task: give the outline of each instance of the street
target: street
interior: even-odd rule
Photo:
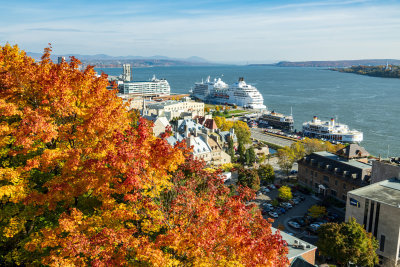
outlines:
[[[269,135],[262,133],[263,129],[255,128],[250,128],[251,134],[251,138],[270,143],[280,146],[284,147],[285,146],[289,146],[294,143],[294,141],[278,137]]]

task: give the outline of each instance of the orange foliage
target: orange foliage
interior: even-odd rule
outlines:
[[[250,193],[243,189],[237,196],[229,197],[229,192],[217,174],[202,170],[204,164],[189,158],[184,162],[188,154],[179,147],[170,147],[166,141],[153,136],[149,122],[127,111],[121,99],[116,96],[116,91],[108,91],[106,75],[96,76],[92,66],[82,71],[78,70],[79,61],[71,57],[71,63],[54,64],[50,59],[50,48],[46,49],[41,62],[35,62],[16,47],[6,46],[0,48],[0,200],[0,231],[0,265],[21,264],[63,266],[85,266],[150,265],[155,266],[200,265],[241,266],[282,266],[287,263],[286,250],[279,235],[271,233],[269,222],[265,221],[254,207],[244,205],[244,200]]]

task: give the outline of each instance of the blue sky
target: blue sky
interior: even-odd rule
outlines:
[[[147,56],[160,55],[182,58],[193,56],[198,56],[217,62],[255,63],[280,61],[360,59],[377,58],[393,58],[400,59],[400,1],[354,0],[330,1],[259,1],[255,0],[239,1],[211,1],[206,0],[192,1],[158,1],[154,0],[142,1],[117,0],[111,1],[75,1],[39,1],[0,0],[0,45],[7,43],[18,44],[21,49],[32,52],[41,52],[48,43],[52,43],[54,54],[106,54],[116,56]]]

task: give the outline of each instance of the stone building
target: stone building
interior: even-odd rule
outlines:
[[[179,101],[169,100],[161,102],[146,104],[147,114],[149,115],[164,116],[168,118],[168,120],[190,114],[192,118],[196,116],[204,116],[204,103],[192,101],[186,98],[185,100]]]
[[[376,252],[379,256],[381,266],[399,266],[400,262],[399,256],[400,244],[400,180],[397,178],[391,178],[391,179],[379,182],[348,192],[348,199],[346,205],[346,222],[353,216],[359,224],[363,225],[365,229],[378,239],[379,246]]]
[[[375,183],[381,181],[386,180],[390,178],[396,177],[400,179],[400,158],[389,158],[391,159],[380,160],[374,161],[372,164],[372,170],[371,183]]]
[[[322,152],[315,152],[298,161],[298,182],[311,188],[323,196],[331,196],[342,201],[346,201],[347,196],[347,192],[370,184],[371,164],[360,162],[359,160],[349,159],[324,151]]]

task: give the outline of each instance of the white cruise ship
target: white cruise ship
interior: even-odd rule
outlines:
[[[348,126],[340,123],[336,123],[333,118],[329,121],[322,121],[317,118],[317,116],[314,116],[313,120],[308,122],[303,123],[303,135],[309,137],[314,138],[318,138],[326,140],[335,142],[356,143],[360,143],[363,139],[363,133],[359,131],[355,130],[349,130]]]
[[[263,103],[263,97],[257,89],[257,88],[251,85],[246,83],[243,78],[239,78],[239,81],[229,86],[219,78],[213,80],[215,81],[211,81],[209,76],[207,80],[200,83],[196,83],[194,88],[192,92],[192,95],[197,98],[204,101],[209,102],[220,104],[234,104],[240,106],[247,107],[255,109],[265,109],[266,107]]]

